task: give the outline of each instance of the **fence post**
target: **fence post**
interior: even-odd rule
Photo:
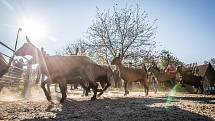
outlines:
[[[32,66],[30,62],[28,62],[27,67],[26,77],[24,81],[24,95],[23,93],[24,98],[29,98],[31,93],[31,81],[32,83],[31,76]]]

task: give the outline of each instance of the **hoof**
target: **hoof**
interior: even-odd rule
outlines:
[[[145,95],[147,98],[148,94],[148,93],[146,93]]]
[[[50,103],[52,100],[53,99],[49,96],[48,95],[47,99]]]
[[[92,97],[91,100],[92,101],[96,100],[96,97]]]
[[[100,93],[96,96],[100,97],[103,93]]]
[[[124,95],[125,96],[127,96],[129,93],[127,90]]]
[[[65,99],[61,99],[60,102],[61,104],[64,103]]]

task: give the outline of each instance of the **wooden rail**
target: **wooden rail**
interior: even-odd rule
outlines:
[[[24,82],[25,79],[23,75],[25,72],[26,74],[26,70],[18,68],[18,67],[11,66],[8,72],[9,73],[4,74],[0,79],[0,87],[16,86],[22,84],[23,84],[21,80],[23,80]]]
[[[15,50],[11,48],[2,42],[0,40],[0,44],[7,48],[13,52],[15,53]],[[12,59],[13,58],[9,56],[1,52],[0,51],[1,54],[7,57]],[[25,57],[22,58],[26,59],[28,61],[30,60]]]

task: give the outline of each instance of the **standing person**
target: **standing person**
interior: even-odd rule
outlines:
[[[169,77],[170,77],[170,81],[171,85],[174,85],[175,83],[176,74],[176,70],[172,64],[169,64],[165,70],[165,74],[166,72]]]

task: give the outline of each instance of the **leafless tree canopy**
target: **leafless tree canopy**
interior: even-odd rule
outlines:
[[[154,39],[156,32],[157,27],[156,26],[156,20],[151,21],[148,19],[148,15],[145,11],[141,11],[138,5],[134,7],[119,9],[117,5],[113,5],[113,11],[107,10],[102,11],[97,7],[97,13],[92,25],[88,29],[87,34],[88,40],[79,40],[66,45],[66,47],[61,51],[61,55],[64,54],[71,55],[75,54],[78,48],[79,53],[90,56],[95,62],[102,64],[108,64],[113,57],[115,57],[120,53],[125,62],[133,62],[136,66],[140,65],[144,63],[151,64],[156,64],[164,68],[169,64],[180,65],[184,64],[175,57],[167,50],[162,50],[160,53],[156,52],[153,53],[153,48],[155,47],[155,43]]]
[[[75,41],[73,41],[67,44],[62,50],[59,50],[55,53],[58,55],[82,55],[86,53],[88,47],[86,43],[84,42],[85,41],[80,39],[74,42]]]
[[[118,53],[121,53],[122,57],[126,59],[127,58],[132,57],[136,54],[139,58],[140,57],[144,55],[146,51],[146,48],[155,44],[154,39],[156,31],[156,19],[151,22],[148,18],[148,14],[144,11],[142,12],[138,5],[136,7],[132,7],[119,9],[117,5],[113,5],[113,11],[109,10],[107,10],[101,11],[98,7],[97,10],[97,15],[93,23],[89,28],[87,33],[91,43],[89,44],[92,45],[98,51],[104,52],[107,57],[108,58],[116,57]],[[106,59],[109,60],[111,59]]]
[[[210,64],[215,65],[215,58],[210,59],[209,61],[205,60],[204,63],[205,64],[212,63]]]

